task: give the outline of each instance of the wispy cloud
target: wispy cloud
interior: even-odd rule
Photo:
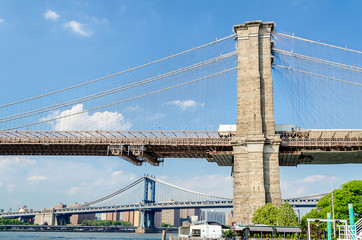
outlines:
[[[296,183],[314,183],[322,181],[327,181],[325,180],[329,177],[325,175],[311,175],[309,176],[308,176],[303,179],[294,181]]]
[[[14,191],[17,185],[17,184],[10,183],[12,184],[7,184],[7,192],[10,194],[12,194]]]
[[[317,175],[311,175],[307,176],[302,179],[297,179],[290,181],[281,181],[280,183],[282,192],[285,198],[286,197],[300,197],[302,196],[314,194],[315,192],[311,192],[311,188],[316,190],[313,190],[318,192],[320,187],[324,188],[325,186],[329,186],[330,182],[330,176],[326,175],[321,175],[315,174]],[[334,176],[333,179],[334,182],[339,182],[343,179],[338,178]]]
[[[192,100],[185,100],[183,101],[179,100],[175,100],[165,103],[168,105],[174,105],[178,107],[183,111],[190,109],[193,109],[197,107],[198,106],[204,106],[204,103],[197,103],[196,101]]]
[[[4,21],[4,19],[2,18],[0,18],[0,23],[3,23]]]
[[[26,179],[29,181],[42,181],[47,179],[47,177],[43,176],[31,176]]]
[[[99,177],[91,181],[85,181],[76,186],[74,186],[67,190],[68,195],[83,194],[87,194],[90,196],[94,194],[94,189],[101,189],[106,190],[103,194],[108,194],[115,190],[119,188],[119,186],[123,184],[127,184],[137,179],[137,175],[132,173],[125,173],[121,170],[116,170],[118,171],[113,171],[105,173],[98,172]],[[95,199],[89,199],[86,201],[93,200]]]
[[[73,32],[80,35],[89,37],[89,36],[93,35],[91,34],[93,33],[85,28],[85,24],[82,24],[76,21],[72,20],[64,24],[64,26],[66,29],[70,29]]]
[[[54,21],[58,20],[60,16],[54,11],[48,9],[44,14],[45,19],[48,20]]]
[[[16,168],[32,165],[33,165],[37,162],[34,160],[33,160],[21,157],[0,157],[0,170],[2,169],[6,169],[7,167]]]
[[[78,193],[80,190],[80,188],[76,186],[72,187],[66,192],[70,195],[73,195]]]
[[[145,121],[149,122],[157,120],[162,118],[166,116],[166,114],[162,113],[156,113],[154,114],[145,116]]]
[[[125,112],[131,112],[140,111],[141,109],[141,107],[137,105],[133,106],[131,106],[126,108],[124,111]]]
[[[190,179],[177,179],[179,178],[174,179],[163,176],[163,179],[167,179],[168,182],[175,182],[175,185],[191,190],[215,196],[228,197],[232,198],[233,190],[233,176],[226,176],[218,174],[212,174],[210,175],[197,176]]]

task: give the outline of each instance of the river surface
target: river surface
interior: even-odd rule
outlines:
[[[152,240],[156,239],[161,240],[161,233],[149,234],[122,233],[113,233],[85,232],[0,232],[0,239],[5,240],[9,239],[10,240],[39,240],[73,240],[77,239],[84,240],[88,239],[95,240],[103,240],[101,239],[108,240]],[[170,235],[176,235],[174,234],[167,233],[167,240]]]

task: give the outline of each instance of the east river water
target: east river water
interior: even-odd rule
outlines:
[[[36,240],[73,240],[77,239],[84,240],[88,239],[95,240],[152,240],[156,239],[161,240],[161,233],[149,234],[122,233],[110,233],[88,232],[0,232],[0,239],[3,240]],[[167,240],[170,234],[171,233],[167,233]],[[171,235],[176,235],[175,233]]]

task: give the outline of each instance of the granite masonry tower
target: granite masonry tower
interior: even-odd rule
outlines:
[[[237,36],[238,71],[237,82],[237,129],[236,136],[233,142],[234,158],[234,221],[244,224],[251,224],[252,216],[255,210],[269,202],[277,205],[281,205],[281,195],[279,179],[279,171],[278,154],[280,142],[280,137],[275,134],[275,127],[273,111],[273,93],[271,69],[271,33],[273,29],[274,22],[251,21],[244,24],[234,26],[234,30]]]

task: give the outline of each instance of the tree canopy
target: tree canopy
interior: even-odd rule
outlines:
[[[293,209],[289,203],[285,202],[280,208],[276,207],[270,203],[268,203],[257,210],[255,212],[252,219],[254,223],[261,224],[273,225],[288,226],[298,226],[298,218]]]
[[[81,224],[83,226],[132,226],[132,224],[130,222],[122,221],[103,220],[83,220]]]
[[[350,203],[353,204],[355,217],[355,221],[359,220],[362,216],[362,180],[355,180],[346,183],[342,185],[340,189],[333,190],[334,208],[335,219],[342,219],[349,220],[348,204]],[[327,219],[327,213],[332,213],[332,198],[330,193],[325,196],[319,200],[318,204],[316,209],[313,209],[302,218],[302,225],[305,229],[307,225],[307,218],[316,218]],[[319,226],[321,228],[325,228],[325,224],[320,223]]]
[[[29,223],[25,223],[16,219],[0,218],[0,225],[29,225]]]

